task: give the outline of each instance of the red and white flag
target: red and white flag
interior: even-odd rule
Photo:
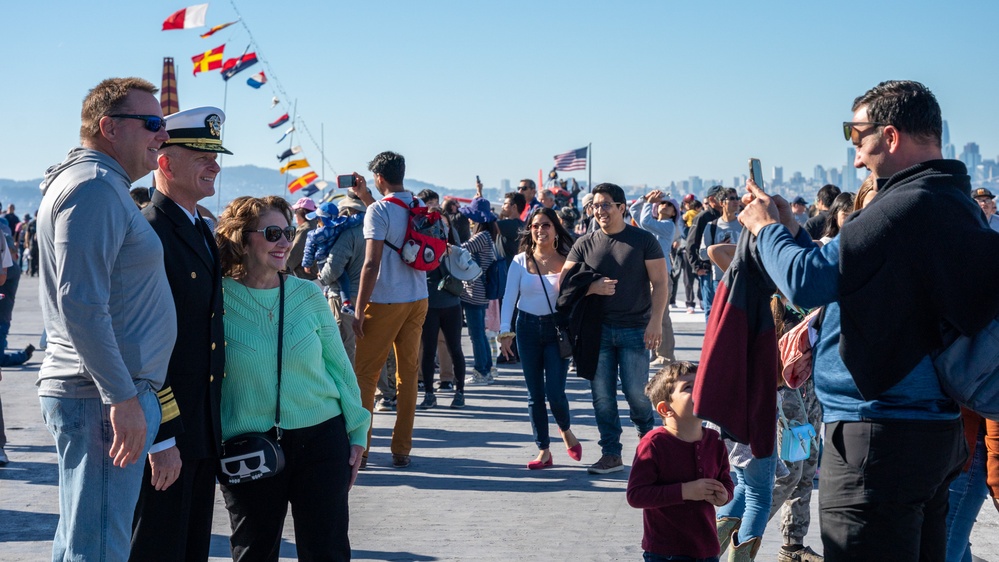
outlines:
[[[183,29],[202,27],[205,25],[208,3],[191,6],[180,10],[174,13],[165,20],[163,24],[162,30]]]

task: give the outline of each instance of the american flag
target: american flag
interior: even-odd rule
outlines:
[[[554,156],[556,170],[563,171],[570,171],[586,169],[588,147],[578,149]]]

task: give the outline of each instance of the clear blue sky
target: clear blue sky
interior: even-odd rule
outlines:
[[[224,143],[236,154],[222,163],[277,167],[278,136],[266,125],[294,103],[318,142],[323,123],[329,174],[361,170],[377,151],[394,150],[406,155],[409,177],[455,188],[471,186],[477,173],[489,187],[505,178],[536,177],[539,168],[550,169],[554,154],[593,143],[594,181],[660,184],[694,175],[725,180],[744,173],[749,155],[762,158],[767,176],[773,164],[811,176],[813,165],[842,166],[848,146],[839,132],[853,98],[883,79],[904,78],[922,81],[937,93],[959,154],[965,142],[979,142],[984,159],[999,154],[999,75],[993,69],[998,40],[999,2],[956,2],[641,2],[251,1],[236,2],[264,62],[230,80]],[[107,76],[140,75],[160,85],[162,56],[176,58],[181,108],[223,104],[224,84],[217,72],[192,77],[191,56],[226,42],[226,57],[241,55],[250,38],[239,24],[206,39],[198,38],[203,29],[161,32],[161,22],[174,11],[202,0],[9,2],[0,26],[1,105],[6,132],[0,138],[0,178],[35,179],[77,143],[80,103],[87,90]],[[262,69],[280,80],[291,99],[282,99],[285,109],[270,109],[273,82],[256,91],[244,79]],[[208,26],[236,18],[229,0],[213,0],[208,10]],[[318,167],[319,149],[301,136],[305,156]]]

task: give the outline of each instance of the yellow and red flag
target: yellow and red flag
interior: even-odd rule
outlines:
[[[308,172],[289,184],[288,188],[290,193],[292,193],[309,185],[318,179],[318,174],[314,172]]]
[[[280,173],[283,174],[289,170],[298,169],[309,168],[310,166],[306,158],[301,158],[303,159],[292,160],[288,162],[280,168]]]
[[[237,23],[238,19],[237,21],[230,22],[223,24],[214,26],[204,33],[199,36],[202,38],[206,38],[212,35],[217,32],[222,30],[236,23]]]
[[[221,69],[223,65],[223,56],[224,44],[215,48],[198,55],[191,58],[194,65],[194,76],[201,72]]]

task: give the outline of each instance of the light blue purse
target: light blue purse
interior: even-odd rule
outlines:
[[[779,459],[790,462],[797,462],[807,459],[810,455],[813,440],[818,436],[814,427],[809,423],[801,424],[796,421],[789,421],[786,417],[781,406],[779,410],[779,423],[780,427],[779,444]],[[798,390],[792,390],[799,401],[802,413],[806,411],[804,403]]]

